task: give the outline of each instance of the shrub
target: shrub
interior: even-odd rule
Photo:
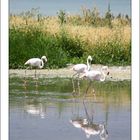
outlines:
[[[57,19],[53,17],[52,18],[48,17],[47,19],[42,19],[44,24],[41,24],[37,21],[33,19],[26,25],[21,18],[15,16],[15,17],[10,18],[9,41],[9,68],[24,68],[24,64],[29,58],[38,57],[40,58],[42,55],[46,55],[48,58],[48,62],[46,66],[50,68],[58,68],[65,67],[67,63],[86,63],[86,59],[88,55],[92,55],[93,59],[93,63],[101,64],[114,65],[131,65],[131,38],[130,34],[131,30],[129,26],[124,27],[118,26],[110,28],[108,27],[100,27],[84,26],[80,25],[78,26],[74,25],[70,25],[67,23],[60,26]],[[79,17],[80,21],[81,23],[82,19]],[[81,24],[77,22],[76,24]]]
[[[67,61],[67,55],[65,51],[60,47],[60,44],[58,44],[58,40],[54,37],[51,35],[42,33],[38,28],[26,28],[22,30],[18,28],[11,28],[9,32],[9,67],[12,68],[23,68],[24,66],[25,60],[26,62],[29,58],[38,57],[40,58],[41,56],[46,55],[48,58],[48,66],[52,68],[53,67],[63,67],[66,65]]]

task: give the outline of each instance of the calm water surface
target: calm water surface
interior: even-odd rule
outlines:
[[[32,78],[26,79],[26,84],[23,78],[18,78],[14,77],[10,79],[10,89],[9,102],[10,106],[9,113],[9,121],[10,140],[64,140],[84,140],[88,139],[101,140],[105,140],[104,137],[108,136],[108,140],[131,140],[131,132],[130,103],[131,99],[130,94],[130,82],[127,81],[123,82],[104,82],[102,83],[96,82],[93,84],[96,95],[92,94],[92,87],[90,87],[86,96],[83,101],[83,95],[85,92],[88,82],[86,81],[80,81],[80,92],[78,95],[78,89],[76,85],[77,82],[75,80],[76,93],[74,94],[71,92],[73,91],[72,86],[71,79],[61,79],[57,78],[53,79],[39,79],[37,80]],[[98,133],[92,134],[89,133],[94,131]]]
[[[10,13],[20,13],[24,11],[30,10],[32,8],[39,8],[40,13],[44,15],[56,15],[56,14],[59,10],[63,9],[72,14],[79,13],[81,13],[81,7],[84,6],[90,8],[97,7],[100,12],[101,16],[102,15],[106,12],[108,7],[108,3],[110,3],[112,13],[115,15],[118,15],[119,13],[124,14],[128,14],[130,17],[131,9],[131,0],[73,0],[69,1],[65,0],[9,0],[9,5]]]

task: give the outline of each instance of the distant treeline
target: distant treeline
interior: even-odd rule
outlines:
[[[115,17],[111,11],[110,6],[110,5],[108,5],[108,9],[105,13],[104,16],[100,16],[100,14],[99,10],[95,7],[93,9],[89,9],[85,7],[82,7],[81,10],[81,14],[71,15],[64,10],[58,10],[60,11],[56,13],[59,20],[60,24],[65,24],[82,25],[90,25],[96,27],[101,27],[108,26],[112,28],[114,26],[122,26],[131,25],[131,16],[130,18],[128,14],[124,14],[126,15],[120,13],[116,16]],[[38,8],[32,8],[32,9],[28,11],[22,12],[19,14],[12,14],[11,12],[10,17],[12,18],[13,16],[17,16],[22,17],[25,21],[26,24],[28,24],[30,18],[34,18],[35,19],[39,22],[42,22],[51,17],[52,16],[42,16],[40,13]]]

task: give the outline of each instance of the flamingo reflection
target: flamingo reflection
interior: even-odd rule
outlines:
[[[94,123],[93,120],[93,114],[90,118],[88,111],[87,113],[87,109],[83,100],[84,109],[86,116],[87,117],[75,117],[75,118],[70,120],[70,122],[75,128],[79,128],[85,132],[87,138],[90,138],[90,136],[95,135],[99,135],[100,139],[101,140],[107,140],[108,136],[108,132],[106,128],[105,124],[99,123]]]
[[[28,102],[28,104],[26,101],[24,108],[25,111],[29,114],[33,116],[38,116],[42,118],[42,119],[46,117],[46,109],[45,105],[44,105],[41,103]]]

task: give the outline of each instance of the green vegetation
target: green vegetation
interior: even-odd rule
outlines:
[[[91,9],[82,8],[82,15],[75,15],[73,16],[67,15],[65,11],[61,10],[57,13],[57,17],[42,17],[36,9],[17,15],[10,15],[9,41],[9,68],[24,68],[24,62],[30,58],[36,57],[40,57],[43,55],[47,55],[48,61],[46,67],[53,68],[58,68],[65,67],[69,63],[86,63],[86,57],[90,54],[93,58],[93,64],[120,65],[131,65],[131,31],[130,24],[131,20],[128,16],[122,17],[120,13],[116,18],[111,14],[110,7],[104,17],[100,17],[97,8]]]

